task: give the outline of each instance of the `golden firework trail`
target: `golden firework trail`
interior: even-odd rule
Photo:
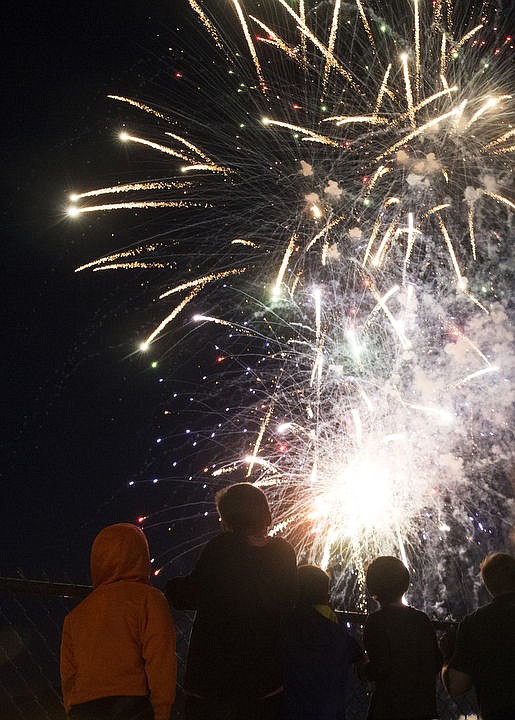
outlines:
[[[271,125],[288,129],[302,134],[306,136],[302,140],[308,140],[335,147],[341,147],[341,144],[325,136],[308,129],[301,126],[291,124],[286,122],[274,120],[264,116],[262,122],[265,125]]]
[[[511,210],[515,210],[515,203],[503,196],[483,189],[482,194],[493,199],[498,202],[503,204],[510,208]]]
[[[307,38],[305,34],[301,33],[300,39],[301,43],[301,49],[304,66],[307,66]],[[299,0],[299,14],[302,26],[306,26],[305,0]]]
[[[203,287],[199,286],[193,289],[173,310],[167,317],[163,319],[147,338],[140,344],[140,351],[146,351],[151,343],[158,337],[167,325],[173,321],[182,310],[186,307],[188,303],[196,297]]]
[[[471,204],[468,209],[468,219],[469,233],[472,251],[473,259],[476,260],[476,245],[474,227],[474,210]]]
[[[257,53],[246,21],[240,4],[237,0],[231,0],[234,6],[244,34],[256,71],[261,89],[265,95],[267,88]]]
[[[457,85],[449,88],[448,86],[443,90],[437,92],[423,100],[413,107],[413,114],[415,114],[428,105],[443,96],[458,91]],[[405,115],[401,115],[398,120],[401,121],[410,116],[410,113],[406,113]]]
[[[395,235],[396,228],[396,224],[397,220],[395,218],[390,224],[384,235],[382,240],[379,246],[375,256],[372,261],[373,266],[379,266],[382,262],[386,252],[386,250],[390,241]]]
[[[298,26],[301,31],[322,53],[330,65],[332,67],[349,82],[354,89],[360,94],[362,94],[362,92],[355,82],[350,74],[337,60],[310,30],[302,20],[300,16],[295,13],[291,7],[287,4],[286,0],[277,0],[296,21]]]
[[[130,142],[143,145],[156,150],[164,154],[172,156],[190,163],[191,159],[187,155],[167,146],[132,135],[126,132],[122,132],[119,139],[123,142]]]
[[[375,186],[378,180],[386,174],[391,172],[391,168],[389,168],[381,164],[376,170],[370,179],[369,183],[367,185],[364,196],[367,197],[371,193]]]
[[[223,50],[224,48],[223,44],[217,32],[215,27],[206,15],[201,6],[196,0],[188,0],[191,7],[197,15],[201,23],[206,29],[209,33],[215,42],[219,49]]]
[[[147,245],[149,246],[133,248],[128,250],[111,254],[82,265],[76,268],[74,272],[80,272],[86,269],[88,269],[104,263],[114,263],[123,258],[136,257],[145,252],[151,252],[156,250],[158,246],[156,245]],[[166,266],[171,267],[170,262]]]
[[[331,27],[329,36],[328,47],[328,53],[329,57],[334,56],[335,43],[338,30],[341,0],[335,0]],[[327,57],[326,60],[323,73],[322,86],[321,101],[324,100],[327,87],[331,65]]]
[[[216,167],[216,163],[210,158],[199,148],[195,145],[181,136],[177,135],[177,134],[166,131],[165,134],[171,137],[187,147],[187,148],[191,150],[202,159],[209,165]]]
[[[414,33],[415,55],[415,66],[416,88],[416,95],[418,100],[420,93],[421,69],[420,42],[420,19],[419,0],[414,0],[414,13],[415,17],[414,24]]]
[[[464,130],[468,130],[484,113],[493,108],[497,107],[498,103],[502,100],[512,98],[508,95],[498,97],[492,97],[488,98],[485,102],[471,117],[465,126]]]
[[[273,293],[274,296],[278,296],[280,294],[282,282],[292,253],[296,243],[297,237],[294,233],[291,237],[284,255],[274,284]]]
[[[483,146],[480,150],[488,150],[494,147],[515,136],[515,128],[510,130],[505,133],[499,137]]]
[[[108,98],[133,106],[145,112],[158,118],[163,119],[169,121],[169,118],[165,114],[146,104],[134,99],[123,96],[113,95],[108,95]]]
[[[455,50],[458,50],[470,39],[480,30],[485,26],[481,23],[475,27],[463,36],[454,46]]]
[[[432,119],[409,133],[404,138],[393,144],[386,150],[375,158],[376,162],[390,155],[403,146],[429,129],[450,117],[454,116],[461,112],[464,106],[466,101],[457,108],[455,108],[437,117]]]
[[[298,55],[297,49],[291,47],[268,26],[253,15],[248,15],[252,20],[267,33],[269,37],[267,38],[262,37],[259,41],[268,43],[276,47],[283,52],[286,56],[302,65],[302,60]]]
[[[374,125],[389,125],[390,121],[386,118],[379,117],[375,115],[370,116],[336,116],[324,119],[324,122],[332,121],[336,121],[337,126],[354,123],[362,123]]]
[[[403,71],[405,83],[406,97],[408,106],[408,113],[412,127],[416,128],[415,114],[414,109],[410,78],[409,74],[408,61],[408,57],[406,53],[403,53],[401,56]]]
[[[372,229],[368,244],[364,254],[362,263],[364,267],[367,262],[369,256],[380,228],[382,224],[382,218],[380,214],[376,220]]]
[[[156,190],[179,189],[183,189],[191,186],[191,183],[178,181],[174,182],[166,181],[151,181],[147,182],[138,182],[101,188],[79,193],[73,193],[68,197],[73,204],[84,198],[100,196],[106,194],[112,194]]]
[[[382,81],[377,97],[374,109],[374,115],[377,115],[379,113],[384,95],[387,90],[387,85],[392,66],[392,62],[388,66]]]
[[[356,0],[356,2],[363,25],[368,38],[371,45],[375,52],[377,49],[375,43],[367,17],[364,9],[361,0]]]
[[[244,268],[237,268],[226,271],[222,271],[218,273],[214,273],[197,278],[191,281],[185,282],[166,291],[159,296],[159,299],[162,299],[178,292],[191,288],[199,287],[201,288],[210,283],[232,276],[243,274],[247,270]]]
[[[235,323],[219,318],[211,316],[201,314],[197,314],[192,317],[194,322],[206,322],[228,327],[245,335],[251,336],[256,334],[246,328],[240,324]]]
[[[258,455],[262,440],[273,413],[275,405],[273,399],[270,403],[266,413],[261,424],[251,456],[247,457],[246,460],[249,464],[247,472],[247,477],[250,477],[254,466],[258,462],[260,462]]]
[[[424,212],[423,218],[426,218],[440,211],[441,210],[451,207],[452,206],[448,203],[445,203],[438,205],[431,208],[425,213]]]
[[[445,240],[458,282],[459,288],[463,290],[467,287],[466,279],[462,275],[450,237],[447,229],[439,212],[435,213],[437,219],[443,236]]]
[[[179,208],[206,207],[202,204],[188,201],[133,201],[131,202],[126,202],[97,205],[81,207],[72,206],[68,208],[67,212],[71,217],[75,217],[81,214],[96,212],[105,212],[123,209],[135,209],[171,208]]]
[[[446,69],[447,59],[447,37],[445,33],[442,33],[441,47],[440,56],[440,71],[441,75],[444,75]]]
[[[108,270],[117,270],[122,269],[126,270],[135,269],[148,269],[157,268],[161,269],[174,267],[169,263],[137,261],[131,261],[133,262],[117,263],[98,266],[93,268],[93,272],[96,272]]]
[[[238,238],[231,241],[231,244],[239,244],[254,248],[258,248],[260,246],[259,245],[252,241],[244,239]]]

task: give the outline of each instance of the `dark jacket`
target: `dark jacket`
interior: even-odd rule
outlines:
[[[437,674],[441,666],[441,657],[437,645],[436,636],[430,621],[426,614],[411,607],[387,606],[372,614],[367,619],[364,630],[364,645],[370,661],[364,671],[366,678],[375,682],[369,712],[369,720],[427,720],[437,717],[436,698],[436,686]]]
[[[449,663],[450,667],[470,675],[477,692],[482,716],[487,720],[515,718],[515,593],[508,593],[495,597],[492,602],[480,608],[463,620],[458,629],[455,651]]]
[[[243,537],[227,532],[216,537],[206,545],[191,575],[171,580],[167,586],[166,595],[175,608],[197,610],[190,640],[184,688],[191,694],[219,699],[260,698],[276,690],[282,683],[280,655],[280,641],[282,625],[293,604],[296,579],[296,562],[293,548],[281,538],[267,538],[263,545],[252,545]]]
[[[348,675],[351,664],[360,660],[364,655],[363,651],[357,643],[336,620],[325,617],[312,606],[296,608],[286,626],[284,645],[284,720],[345,720]]]

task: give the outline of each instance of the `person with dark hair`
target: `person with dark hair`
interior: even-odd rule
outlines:
[[[435,632],[426,614],[403,603],[403,596],[409,587],[410,577],[406,566],[397,558],[389,556],[375,558],[366,571],[366,584],[368,592],[380,605],[380,609],[368,616],[364,629],[364,643],[369,662],[363,666],[360,672],[362,678],[373,682],[374,686],[368,716],[369,720],[431,720],[437,717],[436,696],[436,682],[441,663]]]
[[[149,584],[151,570],[148,543],[141,529],[135,525],[122,523],[106,527],[95,538],[91,552],[91,574],[94,591],[65,617],[61,645],[61,677],[64,705],[69,720],[169,720],[176,689],[175,631],[169,607],[163,594]]]
[[[453,696],[459,696],[474,687],[478,697],[482,719],[487,720],[515,720],[515,558],[509,554],[497,552],[486,557],[480,567],[481,578],[492,599],[490,603],[481,607],[462,621],[458,628],[455,647],[442,671],[442,680],[448,692]]]
[[[298,568],[298,591],[296,607],[286,626],[284,645],[284,720],[346,720],[348,674],[352,665],[364,660],[364,652],[339,622],[329,603],[329,575],[316,565],[303,565]]]
[[[190,639],[184,687],[186,691],[186,717],[190,720],[277,720],[281,709],[283,685],[281,661],[281,640],[284,622],[293,605],[296,585],[296,560],[293,548],[284,539],[268,536],[271,516],[266,496],[260,489],[249,483],[238,483],[218,492],[215,498],[223,531],[204,547],[193,571],[189,576],[174,578],[167,583],[166,594],[173,607],[182,610],[197,610]]]

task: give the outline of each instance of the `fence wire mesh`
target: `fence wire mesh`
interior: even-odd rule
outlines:
[[[66,720],[60,691],[59,672],[59,652],[61,631],[64,618],[91,589],[82,585],[27,580],[23,578],[0,578],[0,716],[2,720]],[[172,720],[184,720],[182,681],[192,616],[187,613],[174,612],[177,635],[178,674],[179,682],[177,699],[172,712]],[[437,689],[440,717],[444,720],[472,719],[477,717],[475,698],[471,695],[461,698],[458,704],[451,700],[439,684]],[[351,675],[347,711],[347,720],[366,720],[370,689]],[[364,615],[341,612],[339,618],[360,641]],[[435,623],[437,631],[445,629],[446,623]]]

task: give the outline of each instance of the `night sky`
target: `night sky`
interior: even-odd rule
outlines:
[[[69,190],[91,188],[134,177],[129,161],[116,139],[120,109],[105,97],[109,92],[135,94],[141,86],[174,69],[166,53],[185,2],[155,0],[149,13],[145,4],[131,1],[106,3],[80,0],[74,3],[11,3],[6,13],[8,36],[4,52],[2,235],[4,308],[3,383],[1,574],[23,573],[36,579],[47,573],[54,579],[84,580],[88,545],[98,529],[107,522],[136,519],[141,501],[129,498],[127,482],[145,476],[145,463],[153,437],[152,422],[163,396],[148,358],[134,352],[139,319],[133,279],[111,274],[73,274],[76,266],[113,249],[148,233],[149,215],[81,219],[80,227],[63,213]]]

